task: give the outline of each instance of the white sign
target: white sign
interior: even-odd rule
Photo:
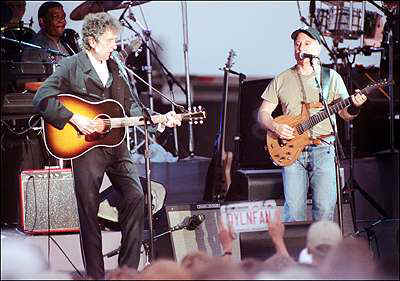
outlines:
[[[254,201],[229,204],[220,206],[220,209],[222,222],[227,226],[230,225],[236,233],[246,232],[263,231],[268,230],[267,218],[268,214],[268,209],[272,220],[275,216],[276,204],[275,200],[267,200],[265,201]]]

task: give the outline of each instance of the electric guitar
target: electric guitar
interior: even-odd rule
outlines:
[[[222,201],[231,183],[231,168],[233,157],[233,153],[229,151],[225,151],[225,138],[226,116],[227,103],[228,85],[228,75],[229,71],[233,65],[233,59],[236,55],[232,49],[228,53],[227,61],[224,68],[224,89],[219,132],[216,137],[212,160],[209,165],[206,177],[206,185],[203,198],[205,201],[218,202]]]
[[[329,114],[326,110],[322,110],[316,114],[310,117],[305,104],[303,104],[301,114],[295,117],[287,115],[282,115],[275,118],[273,120],[279,124],[286,124],[294,128],[294,138],[290,140],[285,140],[278,137],[274,132],[267,130],[265,151],[267,151],[275,164],[279,166],[286,166],[291,164],[298,159],[302,150],[308,145],[313,143],[313,141],[309,134],[309,130],[314,126],[335,113],[351,105],[351,97],[349,97],[344,100],[338,102],[334,101],[328,108]],[[383,81],[370,85],[369,85],[361,90],[363,94],[368,95],[374,90],[392,83],[387,81]]]
[[[74,113],[82,115],[96,121],[98,129],[95,133],[87,135],[82,134],[73,124],[67,123],[63,129],[59,130],[47,122],[42,117],[42,127],[44,130],[43,136],[46,147],[50,154],[59,159],[70,160],[78,157],[95,147],[112,147],[117,146],[122,143],[127,133],[126,127],[144,125],[144,119],[142,116],[134,117],[126,117],[123,107],[119,102],[109,99],[98,102],[91,102],[75,96],[66,94],[58,95],[58,97],[61,103],[67,108]],[[192,112],[179,114],[183,121],[188,121],[195,124],[202,123],[206,116],[206,112],[201,108],[194,108]],[[153,115],[151,118],[154,124],[165,123],[168,118],[164,115]]]

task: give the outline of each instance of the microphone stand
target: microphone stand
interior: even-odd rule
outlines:
[[[183,37],[183,46],[185,66],[186,87],[187,93],[187,104],[190,111],[192,107],[192,100],[193,100],[192,96],[190,92],[189,61],[188,63],[189,58],[188,53],[189,44],[188,41],[188,32],[187,9],[187,1],[185,0],[181,2],[182,15]],[[189,155],[190,157],[194,157],[194,146],[193,127],[191,123],[189,123]]]
[[[344,232],[343,225],[343,217],[342,198],[342,194],[340,184],[339,164],[338,145],[338,136],[335,125],[333,122],[327,103],[323,95],[323,91],[321,83],[322,83],[322,77],[321,77],[320,81],[318,80],[314,65],[313,59],[310,59],[310,63],[313,69],[315,77],[315,80],[318,86],[319,90],[319,97],[322,102],[324,109],[328,114],[328,118],[330,122],[333,132],[335,139],[334,143],[335,151],[335,163],[336,185],[337,194],[338,212],[338,220],[342,235],[342,237]],[[322,68],[320,62],[320,71],[322,76]]]
[[[38,45],[33,44],[22,41],[12,39],[7,37],[1,36],[0,37],[3,41],[4,40],[11,42],[27,47],[29,47],[43,50],[51,54],[58,56],[68,57],[70,55],[65,54],[62,52],[49,48],[45,48]]]
[[[133,91],[130,80],[128,75],[125,75],[123,69],[120,68],[119,72],[121,76],[125,81],[127,83],[130,94],[132,98],[138,105],[141,109],[144,120],[144,125],[145,147],[144,151],[145,165],[146,176],[147,194],[148,219],[150,236],[149,241],[150,241],[149,248],[149,262],[152,262],[154,252],[153,247],[153,235],[152,212],[152,200],[151,183],[150,156],[148,130],[148,122],[154,126],[153,120],[152,122],[151,116],[147,108],[143,104],[138,97],[137,92],[135,94]],[[129,137],[129,130],[127,130],[127,134]],[[123,66],[125,69],[127,67]],[[129,147],[129,140],[128,145]]]
[[[173,128],[174,138],[174,144],[175,152],[174,150],[175,157],[179,156],[179,148],[178,144],[177,129],[176,127]],[[167,80],[171,96],[173,97],[174,93],[173,92],[173,81],[170,79]],[[171,110],[175,111],[175,108],[173,104],[171,104]]]

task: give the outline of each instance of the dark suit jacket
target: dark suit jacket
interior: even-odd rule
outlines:
[[[104,99],[102,89],[103,85],[88,57],[84,50],[74,55],[63,59],[52,75],[47,78],[37,92],[33,100],[33,104],[36,109],[43,117],[46,121],[58,129],[62,129],[73,115],[73,113],[60,103],[56,96],[60,94],[72,94],[88,100],[100,100]],[[124,107],[125,113],[129,116],[137,116],[141,115],[141,111],[137,103],[132,100],[128,86],[124,80],[120,77],[117,66],[114,61],[108,59],[107,64],[112,78],[110,94],[112,99],[116,100]],[[92,83],[100,85],[98,92],[88,93],[86,88],[90,79]],[[134,87],[134,95],[138,96]]]

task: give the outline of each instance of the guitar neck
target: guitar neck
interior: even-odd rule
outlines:
[[[129,117],[115,118],[111,118],[111,128],[116,128],[128,126],[128,127],[133,126],[141,126],[145,124],[144,118],[141,116],[137,116],[139,117]],[[153,115],[155,116],[151,116],[151,118],[154,124],[156,124],[163,123],[167,121],[167,118],[163,115]],[[147,123],[150,124],[150,122]]]
[[[144,118],[142,116],[138,116],[136,117],[129,117],[115,118],[111,118],[111,128],[116,128],[128,126],[128,127],[133,126],[141,126],[145,124]],[[191,112],[179,114],[176,115],[181,118],[182,121],[193,121],[200,120],[202,123],[201,119],[205,118],[205,112],[203,111],[199,111],[195,112]],[[169,120],[168,119],[165,115],[158,114],[160,115],[155,115],[151,116],[151,118],[154,124],[165,123]],[[150,122],[147,123],[150,124]]]
[[[334,104],[328,107],[328,113],[325,109],[316,114],[310,117],[310,118],[296,126],[296,128],[299,134],[301,134],[310,129],[314,126],[327,118],[331,115],[345,108],[350,105],[351,105],[351,96],[344,100]],[[385,86],[392,83],[391,81],[383,81],[366,87],[359,91],[363,94],[368,95],[374,90],[380,87]]]
[[[350,105],[351,105],[351,98],[349,97],[342,101],[328,107],[328,113],[325,109],[316,114],[312,116],[308,119],[297,126],[297,131],[301,134],[310,129],[317,124],[326,119],[331,115],[336,113]]]

